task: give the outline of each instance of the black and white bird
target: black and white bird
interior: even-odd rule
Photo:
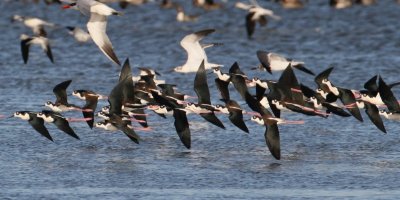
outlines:
[[[400,106],[399,102],[392,91],[391,92],[391,87],[383,80],[382,76],[379,77],[378,86],[378,91],[383,102],[387,107],[388,110],[393,113],[400,113]]]
[[[119,116],[115,114],[114,114],[110,116],[109,120],[106,120],[102,122],[97,122],[94,126],[98,128],[101,128],[105,130],[111,131],[115,131],[119,130],[123,132],[126,136],[134,142],[138,144],[140,139],[139,135],[134,131],[132,125],[131,127],[130,122],[129,120],[125,120]]]
[[[275,15],[273,11],[262,7],[255,1],[252,1],[252,5],[248,5],[241,3],[237,3],[236,6],[238,8],[243,9],[248,11],[248,14],[246,16],[246,25],[247,35],[249,39],[251,38],[255,30],[256,25],[257,21],[260,25],[260,26],[264,26],[267,25],[267,17],[270,17],[276,20],[280,20],[281,19],[279,16]]]
[[[343,110],[344,109],[335,102],[331,102],[325,98],[319,93],[304,85],[301,85],[301,90],[304,96],[307,97],[309,102],[312,103],[313,107],[318,110],[324,111],[328,114],[332,113],[336,115],[344,117],[347,117],[352,116]],[[323,89],[317,89],[319,90],[317,91],[321,90]],[[322,92],[324,91],[319,91]]]
[[[117,11],[110,7],[104,4],[94,0],[64,0],[62,1],[70,3],[64,6],[65,9],[71,8],[75,8],[81,11],[85,15],[90,17],[89,21],[87,24],[87,28],[89,33],[91,37],[94,42],[107,57],[112,61],[118,65],[120,65],[120,62],[114,51],[112,44],[109,38],[106,33],[107,21],[107,17],[111,15],[122,15],[122,13]]]
[[[72,95],[82,100],[86,100],[86,97],[89,96],[94,96],[98,97],[98,101],[99,100],[107,99],[108,97],[104,95],[99,94],[90,90],[74,90],[72,93]]]
[[[26,26],[32,30],[36,37],[37,36],[47,37],[47,33],[44,28],[45,26],[49,27],[53,27],[56,25],[39,18],[33,17],[26,17],[18,15],[14,15],[12,18],[12,21],[17,21],[21,22]]]
[[[374,104],[364,101],[360,101],[362,100],[358,101],[357,102],[357,107],[361,109],[365,109],[365,111],[371,122],[380,130],[384,133],[386,133],[386,130],[383,122],[380,115],[378,107]]]
[[[221,71],[221,67],[213,67],[213,73],[217,75],[217,78],[215,78],[215,83],[220,93],[222,99],[229,100],[230,98],[229,90],[228,87],[230,83],[230,76],[228,73],[224,73]]]
[[[196,74],[194,81],[194,89],[198,97],[198,104],[193,104],[189,106],[196,108],[192,110],[205,110],[209,112],[207,112],[199,113],[199,115],[209,122],[223,129],[225,129],[224,125],[222,123],[216,116],[214,113],[213,106],[212,108],[210,97],[210,93],[207,81],[207,76],[204,64],[204,60],[200,66]]]
[[[265,127],[264,138],[271,154],[275,159],[280,160],[281,156],[280,139],[280,135],[279,131],[278,124],[304,124],[304,121],[290,121],[279,118],[273,117],[269,111],[265,109],[264,108],[263,115],[261,116],[255,115],[251,117],[251,121],[253,121],[260,125],[266,126]]]
[[[177,133],[182,143],[187,149],[191,149],[191,133],[188,120],[187,117],[186,112],[183,106],[179,104],[177,99],[175,99],[171,96],[164,94],[158,92],[153,90],[151,93],[155,101],[162,106],[166,106],[163,109],[164,111],[169,112],[172,110],[172,112],[174,119],[174,125]],[[161,114],[165,114],[167,113],[163,113]]]
[[[60,114],[56,112],[46,110],[42,110],[44,111],[37,113],[37,117],[41,118],[45,121],[43,122],[51,123],[55,124],[57,128],[64,132],[70,136],[74,138],[79,140],[80,139],[79,137],[70,126],[68,120]]]
[[[85,99],[86,103],[85,104],[82,108],[82,113],[84,118],[89,120],[86,121],[89,127],[92,129],[94,124],[94,113],[97,107],[98,100],[98,96],[92,95],[86,95]]]
[[[332,84],[330,80],[329,81],[329,76],[331,72],[333,69],[333,67],[329,67],[329,68],[325,70],[319,74],[314,78],[314,80],[320,90],[316,90],[321,94],[323,94],[324,98],[332,98],[327,96],[334,96],[340,99],[344,106],[350,113],[352,115],[358,120],[363,123],[363,119],[360,112],[358,107],[357,106],[357,102],[354,93],[349,89],[338,87]]]
[[[43,36],[30,36],[23,34],[20,37],[21,42],[20,42],[22,57],[25,64],[28,62],[30,47],[32,45],[40,45],[43,50],[46,54],[52,63],[54,63],[54,61],[48,38],[47,38]]]
[[[225,101],[225,106],[221,105],[218,104],[214,106],[215,109],[222,113],[227,114],[229,115],[228,119],[230,120],[232,124],[233,124],[244,132],[249,133],[249,131],[244,121],[243,117],[243,113],[245,112],[236,101],[232,100],[222,100]]]
[[[13,117],[15,117],[28,121],[31,126],[39,133],[51,141],[53,141],[53,140],[47,129],[44,125],[44,120],[41,118],[37,117],[37,113],[29,111],[16,111],[15,113],[14,111]]]
[[[73,80],[66,80],[68,81],[64,81],[58,84],[53,88],[53,92],[56,97],[56,101],[54,103],[50,101],[45,102],[45,106],[49,108],[53,111],[58,113],[61,112],[65,112],[75,110],[81,110],[78,106],[68,103],[68,99],[66,90],[72,81]]]
[[[178,72],[184,73],[197,72],[198,68],[203,60],[204,60],[206,69],[209,69],[213,67],[222,66],[217,64],[209,63],[208,60],[206,53],[204,49],[208,47],[214,46],[219,44],[215,43],[209,44],[200,44],[200,40],[201,40],[206,36],[216,31],[213,29],[205,29],[207,30],[202,30],[185,36],[181,41],[180,43],[181,45],[185,50],[187,54],[187,59],[185,64],[174,68],[175,71]]]

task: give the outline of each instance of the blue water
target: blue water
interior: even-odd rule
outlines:
[[[271,156],[264,142],[264,127],[247,121],[251,134],[245,134],[229,123],[226,116],[219,116],[227,128],[223,130],[210,125],[197,116],[189,115],[192,138],[192,150],[185,149],[176,134],[171,117],[163,119],[150,113],[149,124],[154,130],[150,132],[138,132],[143,140],[138,146],[120,132],[111,133],[97,129],[91,130],[83,123],[70,124],[82,140],[78,141],[61,132],[52,125],[46,125],[56,142],[50,142],[35,132],[26,121],[14,119],[0,120],[0,198],[5,199],[172,199],[270,199],[274,198],[287,199],[299,198],[326,199],[350,198],[363,199],[397,199],[399,195],[400,153],[399,122],[384,121],[388,134],[384,135],[372,125],[364,114],[365,123],[360,123],[353,118],[341,118],[333,115],[327,119],[284,113],[284,119],[307,121],[304,125],[280,125],[282,154],[282,160],[278,161]],[[260,1],[261,5],[274,10],[283,19],[279,21],[270,20],[267,27],[257,27],[253,40],[247,40],[244,24],[245,11],[233,8],[234,2],[229,1],[223,10],[207,12],[189,7],[191,2],[182,0],[188,12],[202,14],[196,23],[176,23],[174,10],[161,10],[156,2],[137,7],[130,6],[122,17],[113,16],[109,18],[108,32],[121,62],[129,56],[135,74],[138,66],[150,66],[164,75],[159,78],[178,85],[179,90],[193,96],[193,74],[178,74],[170,71],[185,62],[185,53],[178,43],[186,34],[206,28],[215,28],[216,32],[208,36],[203,42],[221,42],[225,45],[206,49],[210,62],[224,64],[226,72],[234,61],[238,61],[241,67],[250,77],[257,76],[270,79],[279,78],[279,72],[273,75],[249,70],[259,63],[255,54],[258,49],[280,53],[305,62],[310,69],[317,73],[334,63],[336,67],[330,79],[336,85],[360,90],[367,79],[379,73],[389,82],[399,81],[400,61],[399,6],[392,1],[382,1],[370,7],[357,6],[343,10],[332,10],[326,1],[310,1],[303,10],[286,10],[271,2]],[[70,10],[63,11],[57,6],[46,6],[42,4],[26,4],[19,1],[1,1],[0,80],[0,114],[8,115],[17,110],[39,111],[43,108],[38,105],[55,98],[51,92],[54,85],[68,79],[73,79],[69,92],[75,89],[90,89],[107,95],[118,80],[118,69],[92,43],[78,44],[61,26],[70,25],[84,27],[87,19],[76,11]],[[24,66],[20,53],[19,34],[31,32],[20,24],[12,24],[8,18],[15,14],[40,17],[60,25],[48,31],[56,64],[51,64],[38,47],[32,47],[28,64]],[[219,96],[211,74],[209,81],[214,103],[218,103]],[[313,86],[312,78],[298,71],[298,78],[305,84]],[[69,117],[81,117],[80,112],[65,114]],[[82,105],[80,101],[71,97],[71,102]],[[398,87],[393,93],[400,95]],[[235,99],[240,100],[239,95],[232,95]],[[118,8],[117,4],[111,4],[113,8]],[[100,102],[100,107],[107,102]]]

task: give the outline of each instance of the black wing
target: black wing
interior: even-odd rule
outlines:
[[[357,106],[355,97],[351,91],[351,90],[346,89],[338,87],[339,93],[339,97],[342,103],[346,106],[348,106],[347,109],[356,119],[362,122],[363,122],[363,120],[360,112]]]
[[[242,130],[247,133],[249,133],[249,131],[243,119],[243,114],[241,109],[237,109],[239,108],[239,105],[235,102],[231,100],[226,103],[229,113],[229,120],[236,126]],[[232,107],[236,107],[237,108],[232,108]]]
[[[55,119],[54,123],[57,127],[57,128],[66,133],[72,137],[76,138],[76,139],[80,140],[79,136],[75,134],[75,133],[71,127],[70,126],[67,120],[63,118],[59,117],[55,117]]]
[[[209,122],[223,129],[225,129],[225,128],[221,121],[215,116],[214,112],[210,112],[212,113],[202,113],[199,115]]]
[[[123,119],[119,116],[115,114],[112,114],[110,117],[110,121],[112,121],[112,123],[116,125],[117,128],[123,132],[128,137],[134,142],[138,144],[140,139],[140,138],[135,132],[135,131],[127,126],[130,122],[131,121],[126,122],[128,121],[121,120]]]
[[[217,87],[220,92],[221,98],[225,100],[230,100],[230,96],[228,87],[229,83],[229,82],[224,81],[217,78],[216,77],[215,82]]]
[[[28,121],[31,126],[38,132],[43,136],[50,140],[50,141],[54,141],[53,140],[47,129],[44,125],[44,120],[41,118],[37,117],[35,113],[31,113],[30,116],[30,120]]]
[[[344,117],[348,117],[353,116],[343,110],[342,108],[338,107],[326,102],[323,102],[322,105],[323,106],[327,108],[327,112],[330,113],[332,113],[336,115]]]
[[[121,69],[119,78],[119,82],[121,82],[121,81],[126,79],[128,77],[132,77],[132,74],[130,65],[129,58],[127,58],[124,63],[122,68]]]
[[[373,124],[380,130],[385,133],[386,133],[386,128],[385,130],[384,124],[380,116],[379,111],[379,110],[376,105],[372,104],[368,102],[364,102],[365,108],[366,109],[366,113]]]
[[[198,97],[198,103],[200,104],[204,104],[211,105],[210,96],[209,88],[207,82],[207,78],[205,69],[204,60],[203,60],[199,67],[194,80],[194,89]]]
[[[262,101],[261,100],[263,97],[266,91],[266,88],[264,88],[260,86],[257,84],[256,85],[256,97],[258,101]]]
[[[378,92],[377,77],[379,76],[375,75],[364,84],[364,88],[368,90],[368,91],[371,95],[375,96],[379,93]]]
[[[400,112],[400,106],[390,87],[383,81],[382,77],[379,77],[379,92],[382,100],[385,104],[389,110],[389,111],[394,112]]]
[[[295,75],[293,70],[290,66],[290,63],[289,65],[282,73],[277,83],[278,87],[276,88],[281,92],[281,96],[280,100],[286,101],[293,102],[300,105],[304,105],[303,95],[302,92],[294,92],[293,89],[295,89],[301,91],[301,88]]]
[[[126,126],[122,128],[121,127],[121,131],[134,142],[137,144],[139,144],[139,140],[140,138],[133,129],[131,129]]]
[[[178,109],[174,109],[173,114],[174,120],[175,118],[174,125],[175,127],[178,135],[181,141],[184,145],[186,148],[190,149],[191,147],[191,137],[188,120],[187,119],[186,112]]]
[[[21,40],[21,51],[24,63],[25,64],[27,63],[29,55],[29,50],[30,46],[29,42],[33,39],[31,38],[26,38],[28,39]]]
[[[281,157],[280,140],[279,130],[277,124],[274,124],[270,125],[266,125],[266,130],[264,136],[266,141],[267,147],[268,145],[269,150],[275,159],[280,160]]]
[[[89,126],[92,130],[94,122],[94,113],[97,107],[98,100],[98,96],[96,96],[88,94],[88,95],[85,96],[86,103],[82,109],[83,109],[82,113],[83,113],[84,118],[91,118],[90,120],[86,121]]]
[[[299,70],[311,75],[315,75],[313,72],[305,67],[304,64],[299,64],[291,66]]]
[[[108,101],[110,105],[110,112],[109,110],[110,115],[116,114],[117,115],[121,115],[122,113],[123,98],[124,96],[123,92],[124,90],[124,81],[121,81],[113,88],[109,95],[108,100]]]
[[[255,30],[256,22],[252,20],[252,18],[254,14],[255,13],[248,13],[246,16],[246,27],[248,38],[251,38]]]
[[[54,61],[50,45],[48,44],[50,43],[47,43],[46,48],[44,50],[51,62],[54,63]]]
[[[268,52],[262,51],[257,51],[257,56],[263,68],[264,67],[271,75],[272,73],[269,60],[268,57]]]
[[[334,67],[329,67],[329,68],[325,70],[319,74],[314,78],[315,83],[317,84],[319,88],[323,88],[324,84],[322,84],[322,80],[324,79],[328,79],[330,74],[332,71]]]
[[[72,81],[73,80],[68,80],[66,81],[65,81],[56,85],[53,89],[53,93],[54,93],[56,97],[56,102],[54,103],[59,103],[63,105],[68,105],[67,97],[67,93],[66,90]]]

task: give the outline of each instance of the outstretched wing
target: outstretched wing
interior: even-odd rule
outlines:
[[[118,59],[118,58],[114,52],[112,44],[109,38],[106,33],[107,21],[107,17],[105,16],[94,13],[91,13],[89,21],[87,24],[87,27],[88,31],[94,42],[107,57],[112,61],[118,65],[121,65],[119,60]]]

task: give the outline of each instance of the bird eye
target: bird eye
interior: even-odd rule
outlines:
[[[160,108],[165,108],[165,105],[161,105]]]
[[[311,97],[312,100],[316,99],[314,98],[316,97]]]
[[[42,113],[38,113],[38,115],[42,116],[44,114]]]
[[[216,108],[221,108],[221,106],[220,105],[216,105]]]
[[[17,112],[16,111],[16,115],[19,115],[21,113]]]

